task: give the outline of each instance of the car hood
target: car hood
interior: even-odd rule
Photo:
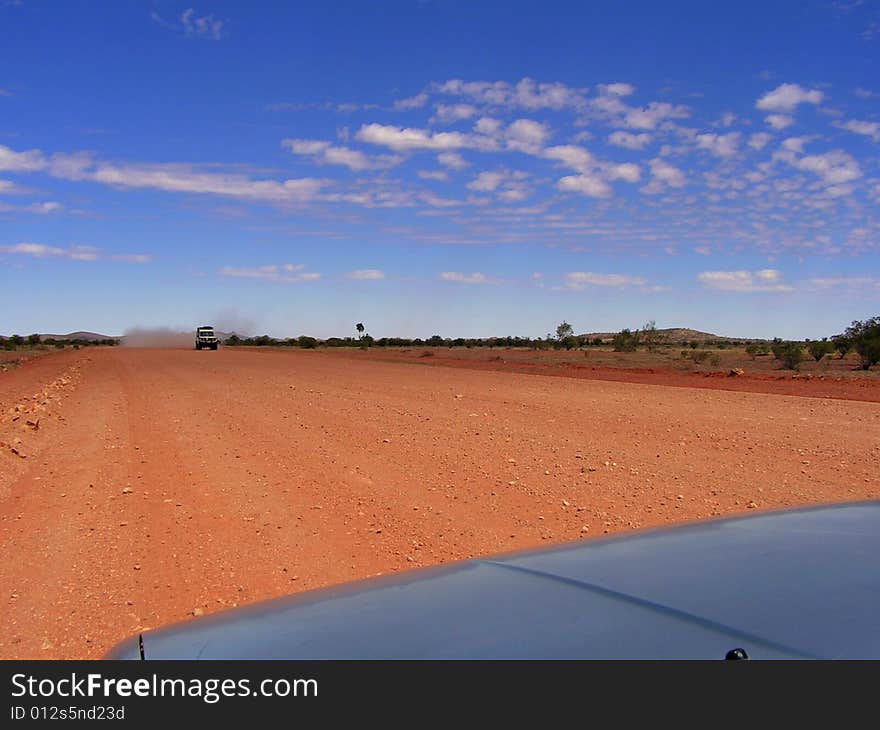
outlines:
[[[456,563],[317,590],[226,611],[142,634],[144,659],[291,659],[616,658],[723,658],[730,649],[742,647],[751,658],[879,658],[880,649],[880,500],[766,513],[584,541],[560,547]],[[107,658],[139,658],[138,636],[113,648]]]

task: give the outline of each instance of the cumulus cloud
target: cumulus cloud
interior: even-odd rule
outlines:
[[[281,265],[270,265],[259,267],[222,267],[219,271],[220,276],[236,278],[256,279],[286,283],[290,282],[313,281],[321,278],[321,274],[313,272],[304,272],[305,265],[299,264],[283,264]]]
[[[724,158],[728,158],[733,156],[737,153],[739,141],[741,136],[739,132],[731,132],[727,134],[713,134],[709,133],[696,135],[696,139],[698,148],[707,150],[712,154],[718,157]]]
[[[498,145],[489,137],[466,134],[458,132],[442,132],[432,133],[424,129],[400,127],[375,123],[362,125],[356,135],[357,140],[367,143],[387,147],[398,152],[421,150],[446,151],[465,148],[484,149],[493,149]]]
[[[866,136],[870,138],[875,142],[880,142],[880,123],[856,120],[849,120],[845,122],[833,121],[834,126],[847,131],[860,135]]]
[[[627,182],[634,183],[639,181],[641,177],[641,170],[639,166],[633,163],[607,164],[606,171],[610,179],[615,180],[623,180]]]
[[[497,107],[520,108],[530,110],[548,109],[559,110],[566,108],[581,108],[584,104],[585,89],[570,87],[558,82],[538,82],[530,78],[524,78],[514,85],[501,81],[491,82],[483,81],[467,82],[457,79],[451,80],[435,85],[435,90],[441,94],[464,96],[479,104],[489,107]]]
[[[763,132],[761,133],[755,133],[750,136],[748,142],[749,147],[756,150],[761,150],[767,145],[772,138],[772,135]]]
[[[580,193],[589,197],[602,198],[610,197],[612,191],[610,186],[600,177],[596,174],[582,174],[580,175],[566,176],[560,179],[557,184],[558,189],[565,192],[575,192]]]
[[[771,114],[763,119],[774,129],[784,129],[794,124],[794,117],[790,116],[787,114]]]
[[[376,269],[362,269],[349,272],[345,274],[345,278],[353,280],[380,280],[385,278],[385,275],[383,271]]]
[[[16,152],[8,147],[0,144],[0,171],[23,172],[30,172],[45,169],[48,163],[42,153],[38,150],[30,150],[22,152]]]
[[[495,172],[487,171],[480,174],[466,186],[469,189],[481,192],[491,192],[497,189],[507,176],[505,172]]]
[[[433,119],[444,123],[453,123],[459,121],[470,119],[477,114],[477,109],[473,105],[465,104],[438,104],[435,108],[435,114]]]
[[[427,93],[422,92],[412,97],[394,101],[394,110],[411,110],[423,107],[427,104],[429,98]]]
[[[492,279],[485,274],[478,272],[468,274],[461,272],[448,271],[439,273],[439,280],[447,281],[468,284],[485,284],[494,283]]]
[[[551,135],[546,125],[529,119],[519,119],[509,124],[504,133],[508,149],[519,151],[529,154],[537,154]]]
[[[617,274],[605,274],[590,272],[569,272],[564,276],[566,288],[574,290],[582,290],[588,286],[623,287],[644,285],[645,280],[641,277]]]
[[[805,103],[816,105],[822,102],[824,95],[821,91],[813,89],[809,90],[804,88],[797,84],[786,83],[767,93],[756,102],[756,108],[765,111],[792,113],[798,105]]]
[[[737,292],[785,292],[792,291],[793,287],[782,282],[782,276],[779,271],[772,269],[762,269],[764,270],[752,271],[741,270],[735,271],[708,271],[699,273],[696,278],[708,289]]]
[[[437,159],[440,164],[454,170],[461,170],[467,168],[469,164],[459,153],[453,152],[445,152],[437,155]]]
[[[443,170],[420,170],[417,174],[419,178],[423,179],[441,181],[447,181],[449,177],[448,173]]]
[[[643,108],[630,108],[624,115],[624,123],[626,127],[643,130],[653,130],[662,122],[672,119],[686,118],[690,116],[690,111],[686,106],[669,104],[665,102],[652,102]]]
[[[282,146],[297,155],[309,157],[318,164],[339,165],[344,166],[353,171],[360,171],[385,168],[399,164],[401,157],[388,155],[371,158],[362,152],[345,147],[332,145],[325,141],[300,139],[286,139],[282,141]]]
[[[652,135],[645,133],[636,134],[628,132],[622,131],[614,131],[608,138],[608,142],[613,145],[632,150],[641,150],[652,141]]]
[[[621,97],[632,95],[635,91],[635,87],[631,84],[617,82],[619,83],[605,84],[600,84],[598,87],[601,95],[607,95]]]
[[[840,150],[834,150],[827,153],[807,156],[788,160],[790,164],[798,169],[810,172],[818,176],[825,185],[834,186],[854,181],[862,176],[862,172],[856,160],[844,151]]]
[[[659,157],[651,159],[649,163],[651,176],[651,181],[641,189],[644,193],[653,194],[661,192],[667,187],[678,188],[683,187],[686,183],[685,172]]]

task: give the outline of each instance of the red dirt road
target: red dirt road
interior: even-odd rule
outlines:
[[[0,376],[0,658],[83,658],[100,656],[117,641],[137,631],[242,603],[385,572],[659,524],[789,505],[880,497],[880,407],[877,403],[636,384],[338,358],[321,352],[144,350],[107,348],[51,353]]]

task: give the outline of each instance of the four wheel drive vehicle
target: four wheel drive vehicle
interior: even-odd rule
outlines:
[[[219,340],[215,335],[213,327],[209,326],[202,326],[197,328],[195,338],[195,349],[199,350],[204,349],[218,350]]]
[[[831,658],[880,658],[880,500],[781,511],[633,533],[494,558],[478,559],[307,592],[226,611],[138,635],[114,647],[108,659],[431,659],[464,658],[482,659]]]

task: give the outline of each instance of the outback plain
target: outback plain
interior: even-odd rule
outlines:
[[[829,371],[726,375],[683,368],[615,368],[598,353],[532,353],[509,350],[446,352],[443,348],[388,351],[222,348],[218,351],[94,347],[20,359],[0,373],[0,652],[2,658],[91,658],[138,631],[263,599],[383,573],[703,518],[816,503],[880,497],[880,407],[876,377],[840,377]]]

